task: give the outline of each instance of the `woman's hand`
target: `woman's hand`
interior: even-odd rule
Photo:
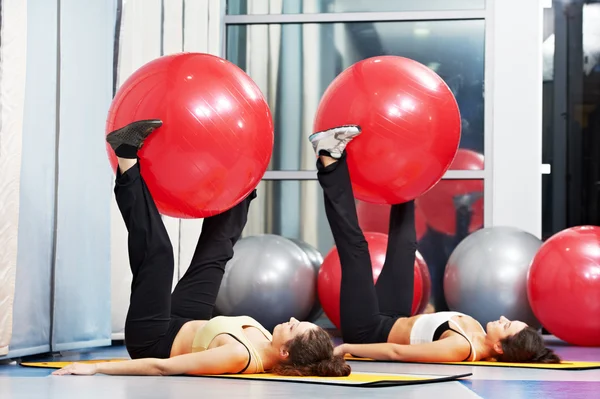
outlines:
[[[348,353],[346,344],[342,344],[334,348],[334,356],[345,356],[347,352]]]
[[[73,363],[60,369],[53,372],[52,375],[92,375],[96,374],[98,369],[97,364]]]

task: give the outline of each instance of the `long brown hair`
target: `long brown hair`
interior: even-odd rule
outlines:
[[[498,356],[498,360],[502,362],[529,363],[560,363],[561,359],[550,349],[546,347],[542,337],[533,327],[528,327],[517,333],[501,341],[503,352],[504,353]]]
[[[277,365],[273,370],[274,373],[289,376],[312,376],[335,377],[348,376],[351,371],[351,367],[346,362],[342,356],[333,356],[334,347],[329,334],[321,328],[316,328],[308,331],[287,342],[286,346],[289,356],[286,360]]]

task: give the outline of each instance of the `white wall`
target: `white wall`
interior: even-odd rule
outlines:
[[[488,0],[492,19],[486,25],[490,42],[486,50],[490,54],[487,60],[492,81],[486,82],[486,94],[491,90],[487,98],[491,125],[486,125],[492,129],[491,152],[486,152],[486,162],[492,162],[491,197],[491,204],[486,202],[486,208],[491,207],[491,224],[514,226],[541,238],[541,224],[542,104],[542,69],[543,9],[540,0]]]

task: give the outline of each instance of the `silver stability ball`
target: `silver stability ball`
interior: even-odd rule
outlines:
[[[301,240],[293,238],[290,238],[290,240],[297,244],[306,254],[315,270],[315,276],[318,276],[319,271],[321,266],[323,262],[323,257],[321,253],[314,247],[307,243]],[[306,319],[308,321],[314,322],[323,314],[323,310],[321,306],[320,302],[318,298],[317,285],[317,278],[315,278],[314,285],[315,292],[314,299],[314,304]]]
[[[234,257],[227,263],[216,303],[216,310],[220,315],[231,316],[247,315],[254,318],[266,328],[272,330],[277,324],[288,321],[292,317],[305,320],[312,308],[316,294],[316,275],[315,270],[308,257],[300,247],[290,240],[280,236],[268,234],[246,237],[238,241],[234,247]]]
[[[538,238],[524,231],[510,227],[497,226],[476,231],[465,238],[453,251],[446,266],[444,277],[444,294],[450,309],[470,315],[481,323],[484,327],[487,322],[498,320],[501,315],[513,320],[520,320],[532,327],[539,328],[540,324],[536,319],[530,307],[527,295],[527,277],[530,264],[542,243]]]

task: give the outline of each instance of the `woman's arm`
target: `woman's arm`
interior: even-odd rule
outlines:
[[[164,359],[152,358],[145,358],[141,359],[111,362],[89,363],[80,363],[74,362],[52,373],[54,375],[93,375],[99,373],[117,375],[161,375],[160,363]]]
[[[355,356],[369,358],[377,360],[387,360],[409,362],[457,362],[462,361],[469,356],[470,350],[470,346],[466,340],[462,337],[449,337],[432,343],[409,345],[402,345],[390,343],[364,344],[342,344],[341,347],[336,348],[336,352],[342,354],[348,353]]]
[[[178,375],[187,374],[198,375],[236,373],[242,370],[248,362],[249,356],[247,349],[238,343],[227,345],[201,352],[186,354],[167,359],[148,358],[116,362],[106,362],[91,364],[74,363],[53,373],[55,375],[75,374],[80,375],[92,375],[97,373],[113,375]]]
[[[238,343],[234,343],[207,350],[202,352],[192,353],[178,356],[164,360],[161,364],[161,375],[179,375],[183,374],[198,375],[211,375],[231,373],[239,373],[248,363],[250,354],[244,346]]]

